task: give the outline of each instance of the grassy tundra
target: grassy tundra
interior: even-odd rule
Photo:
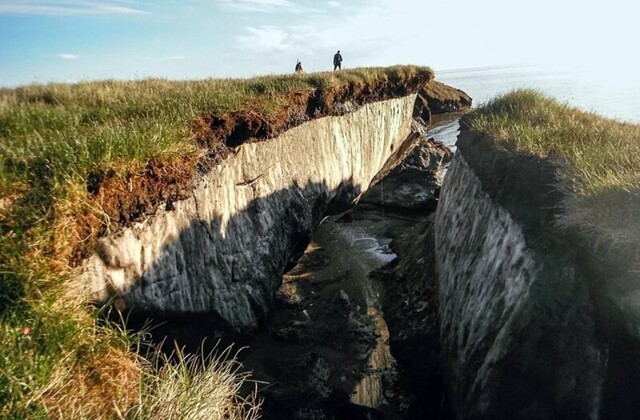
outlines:
[[[558,102],[532,90],[518,90],[492,100],[474,113],[472,128],[476,131],[486,133],[518,151],[524,151],[540,157],[556,160],[562,183],[558,187],[566,194],[559,225],[591,236],[612,246],[634,246],[640,243],[640,125],[622,123],[579,110]]]
[[[428,67],[401,66],[305,75],[273,76],[242,80],[165,81],[155,79],[131,82],[108,81],[74,84],[48,84],[0,90],[0,348],[0,417],[100,418],[105,417],[146,418],[250,418],[256,414],[255,402],[237,397],[238,386],[245,380],[232,360],[209,362],[204,370],[194,368],[203,363],[187,358],[175,370],[168,364],[161,371],[136,351],[142,336],[126,331],[118,324],[108,324],[87,301],[81,284],[74,284],[72,268],[93,249],[94,240],[153,210],[154,205],[180,197],[180,189],[188,188],[196,173],[220,160],[234,135],[233,127],[244,123],[250,136],[268,138],[311,117],[336,113],[332,104],[349,99],[358,103],[412,93],[434,77]],[[24,326],[31,327],[31,341],[19,338]]]

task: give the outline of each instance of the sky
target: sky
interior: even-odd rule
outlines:
[[[635,81],[638,71],[638,54],[640,3],[629,0],[538,0],[534,1],[484,0],[188,0],[0,0],[0,86],[13,86],[32,83],[69,82],[102,79],[138,79],[148,77],[195,79],[210,77],[246,77],[255,75],[292,72],[299,58],[306,71],[332,70],[332,55],[340,49],[344,58],[343,67],[407,64],[428,65],[437,70],[513,65],[552,65],[558,68],[590,68],[595,75],[615,67]]]

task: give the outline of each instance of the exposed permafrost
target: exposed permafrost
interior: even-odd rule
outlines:
[[[81,275],[93,298],[102,302],[115,295],[121,304],[138,312],[161,315],[209,313],[237,331],[252,330],[269,307],[281,276],[292,256],[303,247],[330,201],[336,197],[351,199],[360,191],[364,191],[389,156],[409,134],[415,95],[369,104],[348,115],[317,119],[290,130],[271,141],[241,145],[235,154],[216,167],[195,187],[190,198],[174,203],[171,210],[159,209],[155,215],[122,231],[119,235],[102,239],[95,254],[85,261],[80,268]]]
[[[435,250],[440,292],[441,344],[445,383],[456,418],[597,418],[600,410],[602,388],[607,362],[607,354],[596,341],[593,313],[586,286],[572,265],[556,255],[542,243],[532,244],[512,215],[485,192],[481,181],[464,159],[464,154],[457,153],[445,178],[436,215],[435,228]]]

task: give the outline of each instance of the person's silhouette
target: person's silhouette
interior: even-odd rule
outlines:
[[[334,67],[334,71],[338,69],[341,69],[341,64],[343,59],[341,55],[340,50],[338,50],[336,54],[334,56],[333,61]]]

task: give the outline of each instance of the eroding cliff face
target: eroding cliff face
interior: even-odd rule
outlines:
[[[607,353],[596,338],[593,310],[585,281],[567,255],[571,247],[558,236],[551,223],[555,209],[546,200],[553,200],[551,180],[540,163],[493,147],[490,142],[463,132],[458,143],[459,151],[454,158],[445,178],[436,215],[435,232],[436,263],[439,282],[442,362],[451,406],[457,418],[595,418],[599,415],[603,383],[607,364]]]
[[[354,112],[340,117],[326,117],[303,124],[267,142],[245,144],[237,148],[236,153],[214,169],[194,187],[190,198],[174,203],[171,210],[159,209],[154,216],[101,241],[97,253],[82,264],[81,273],[95,299],[101,301],[116,295],[118,304],[138,312],[160,315],[208,313],[235,331],[252,330],[269,307],[283,271],[297,253],[302,251],[319,219],[332,200],[349,201],[366,188],[389,156],[409,134],[415,95],[366,105]]]
[[[385,164],[383,168],[372,181],[371,186],[361,198],[359,202],[370,203],[390,208],[431,211],[435,210],[439,193],[446,167],[453,155],[452,151],[447,147],[433,139],[428,139],[417,133],[413,133],[411,138],[407,139],[400,148]]]

